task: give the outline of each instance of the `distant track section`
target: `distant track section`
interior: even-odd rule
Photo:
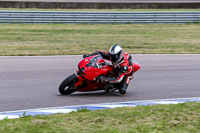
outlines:
[[[3,1],[8,1],[23,2],[66,2],[81,3],[197,3],[195,2],[200,3],[200,0],[0,0]]]
[[[178,11],[172,12],[165,11],[159,12],[104,12],[84,11],[0,11],[0,23],[67,23],[71,24],[82,23],[89,23],[96,24],[103,23],[101,24],[110,23],[123,23],[127,24],[131,23],[135,24],[166,23],[200,23],[200,11],[182,11],[176,12]]]
[[[0,0],[0,8],[33,8],[52,9],[100,9],[196,9],[200,8],[200,0]]]

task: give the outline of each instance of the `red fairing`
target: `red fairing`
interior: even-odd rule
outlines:
[[[134,73],[139,70],[141,66],[136,60],[132,60],[133,67],[133,71]]]
[[[96,56],[91,56],[93,57],[88,57],[83,59],[83,60],[79,62],[78,66],[79,68],[79,72],[80,70],[84,73],[81,73],[84,78],[91,81],[91,80],[93,81],[96,77],[100,75],[105,76],[107,76],[112,70],[113,69],[112,66],[104,65],[101,64],[105,64],[105,60],[103,59],[97,59],[97,61],[93,63],[95,63],[96,63],[96,65],[94,64],[94,66],[91,65],[93,65],[91,62],[90,64],[90,59]]]
[[[113,70],[113,67],[111,62],[102,58],[102,56],[98,55],[94,56],[92,56],[85,58],[79,62],[78,67],[79,71],[78,72],[82,75],[78,75],[77,78],[79,79],[75,84],[75,86],[77,86],[81,84],[85,81],[87,82],[87,86],[82,88],[78,89],[78,91],[93,91],[103,89],[105,87],[106,83],[102,83],[102,82],[97,83],[95,79],[96,77],[101,75],[102,76],[107,76],[111,74]]]

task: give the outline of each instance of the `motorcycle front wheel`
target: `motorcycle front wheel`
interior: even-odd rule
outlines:
[[[75,74],[73,74],[71,75],[64,80],[62,82],[59,87],[59,90],[60,94],[65,95],[71,94],[72,93],[76,91],[77,90],[72,87],[75,82],[76,82],[77,78]]]

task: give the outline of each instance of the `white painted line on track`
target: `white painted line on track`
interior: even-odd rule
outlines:
[[[132,107],[141,106],[154,105],[163,104],[161,105],[170,104],[176,104],[188,102],[200,102],[200,97],[191,97],[189,98],[182,98],[164,99],[151,100],[135,101],[117,102],[113,103],[109,103],[93,104],[82,105],[70,106],[55,107],[45,108],[32,109],[24,110],[8,111],[4,112],[0,112],[0,120],[5,119],[10,119],[19,118],[28,115],[34,116],[37,115],[51,115],[59,113],[69,113],[73,111],[77,111],[79,109],[97,110],[102,109],[108,109],[120,107]]]
[[[30,111],[33,112],[41,112],[54,113],[69,113],[73,111],[76,111],[76,109],[50,109],[50,111],[47,107],[47,109],[40,110]]]
[[[16,115],[15,115],[0,115],[0,120],[5,119],[15,119],[20,117]]]

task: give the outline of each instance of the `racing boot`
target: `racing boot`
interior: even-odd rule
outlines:
[[[124,78],[122,82],[119,84],[119,88],[117,89],[119,89],[119,93],[123,95],[126,94],[126,91],[128,87],[128,84],[126,82],[126,78]]]
[[[119,93],[123,95],[127,94],[126,93],[126,89],[119,89]]]

